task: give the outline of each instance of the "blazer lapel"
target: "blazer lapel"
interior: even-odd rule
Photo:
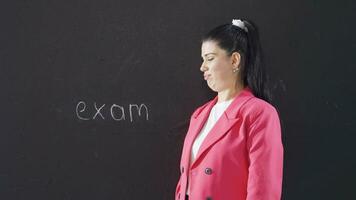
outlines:
[[[192,116],[190,122],[190,126],[186,135],[186,140],[185,138],[184,146],[186,146],[189,148],[184,148],[184,151],[182,155],[182,159],[183,163],[185,166],[189,166],[192,145],[198,133],[199,133],[208,117],[210,113],[210,111],[217,101],[218,100],[217,95],[214,99],[207,103],[207,105],[198,113]]]
[[[246,86],[234,99],[212,128],[204,140],[199,149],[195,161],[191,164],[191,168],[204,152],[218,140],[226,134],[227,132],[237,121],[239,119],[238,112],[241,106],[248,100],[253,97],[252,91]],[[192,126],[187,141],[190,148],[186,155],[190,158],[190,154],[192,145],[195,139],[200,132],[206,121],[209,115],[212,108],[218,100],[217,95],[201,112],[192,117],[191,122]],[[189,158],[188,161],[189,164]]]

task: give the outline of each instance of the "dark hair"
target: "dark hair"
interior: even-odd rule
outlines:
[[[240,68],[241,78],[243,82],[244,86],[249,86],[255,96],[264,100],[271,103],[272,97],[271,93],[268,86],[268,78],[267,74],[265,70],[265,66],[263,58],[263,54],[261,46],[259,37],[259,33],[256,25],[250,20],[245,19],[241,21],[243,21],[248,32],[241,28],[231,23],[221,25],[216,27],[203,36],[201,40],[202,43],[206,41],[212,41],[217,42],[218,46],[223,49],[231,56],[233,52],[237,52],[241,55]]]

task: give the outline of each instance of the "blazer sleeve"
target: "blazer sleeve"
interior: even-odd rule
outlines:
[[[247,200],[280,200],[282,188],[283,166],[283,157],[284,151],[281,136],[281,129],[279,117],[277,111],[272,105],[264,109],[252,120],[248,129],[247,150],[249,160],[247,190]]]
[[[181,176],[182,176],[180,172],[180,176],[178,181],[176,185],[175,194],[175,199],[179,199],[178,196],[179,192],[180,194],[181,188]],[[191,115],[191,118],[197,114],[199,112],[200,112],[203,107],[203,106],[207,105],[206,104],[204,105],[199,107],[195,109]],[[182,148],[182,153],[181,157],[182,157],[184,149],[183,150]],[[184,148],[184,146],[182,147]],[[180,171],[180,168],[179,169]]]
[[[176,200],[180,198],[178,198],[178,192],[179,194],[181,185],[180,184],[181,178],[179,178],[178,183],[176,185],[175,198]]]

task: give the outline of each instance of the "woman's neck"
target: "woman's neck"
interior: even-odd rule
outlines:
[[[231,88],[229,88],[225,90],[218,92],[218,101],[217,101],[218,103],[230,100],[240,93],[244,88],[242,85],[238,85],[238,86]]]

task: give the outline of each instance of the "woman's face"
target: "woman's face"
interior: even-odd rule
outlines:
[[[203,62],[200,69],[204,74],[204,78],[207,82],[208,86],[215,92],[220,92],[227,89],[235,87],[237,77],[237,73],[232,70],[237,67],[236,62],[236,58],[234,62],[233,56],[228,56],[225,50],[220,48],[215,41],[207,41],[203,42],[201,50]]]

